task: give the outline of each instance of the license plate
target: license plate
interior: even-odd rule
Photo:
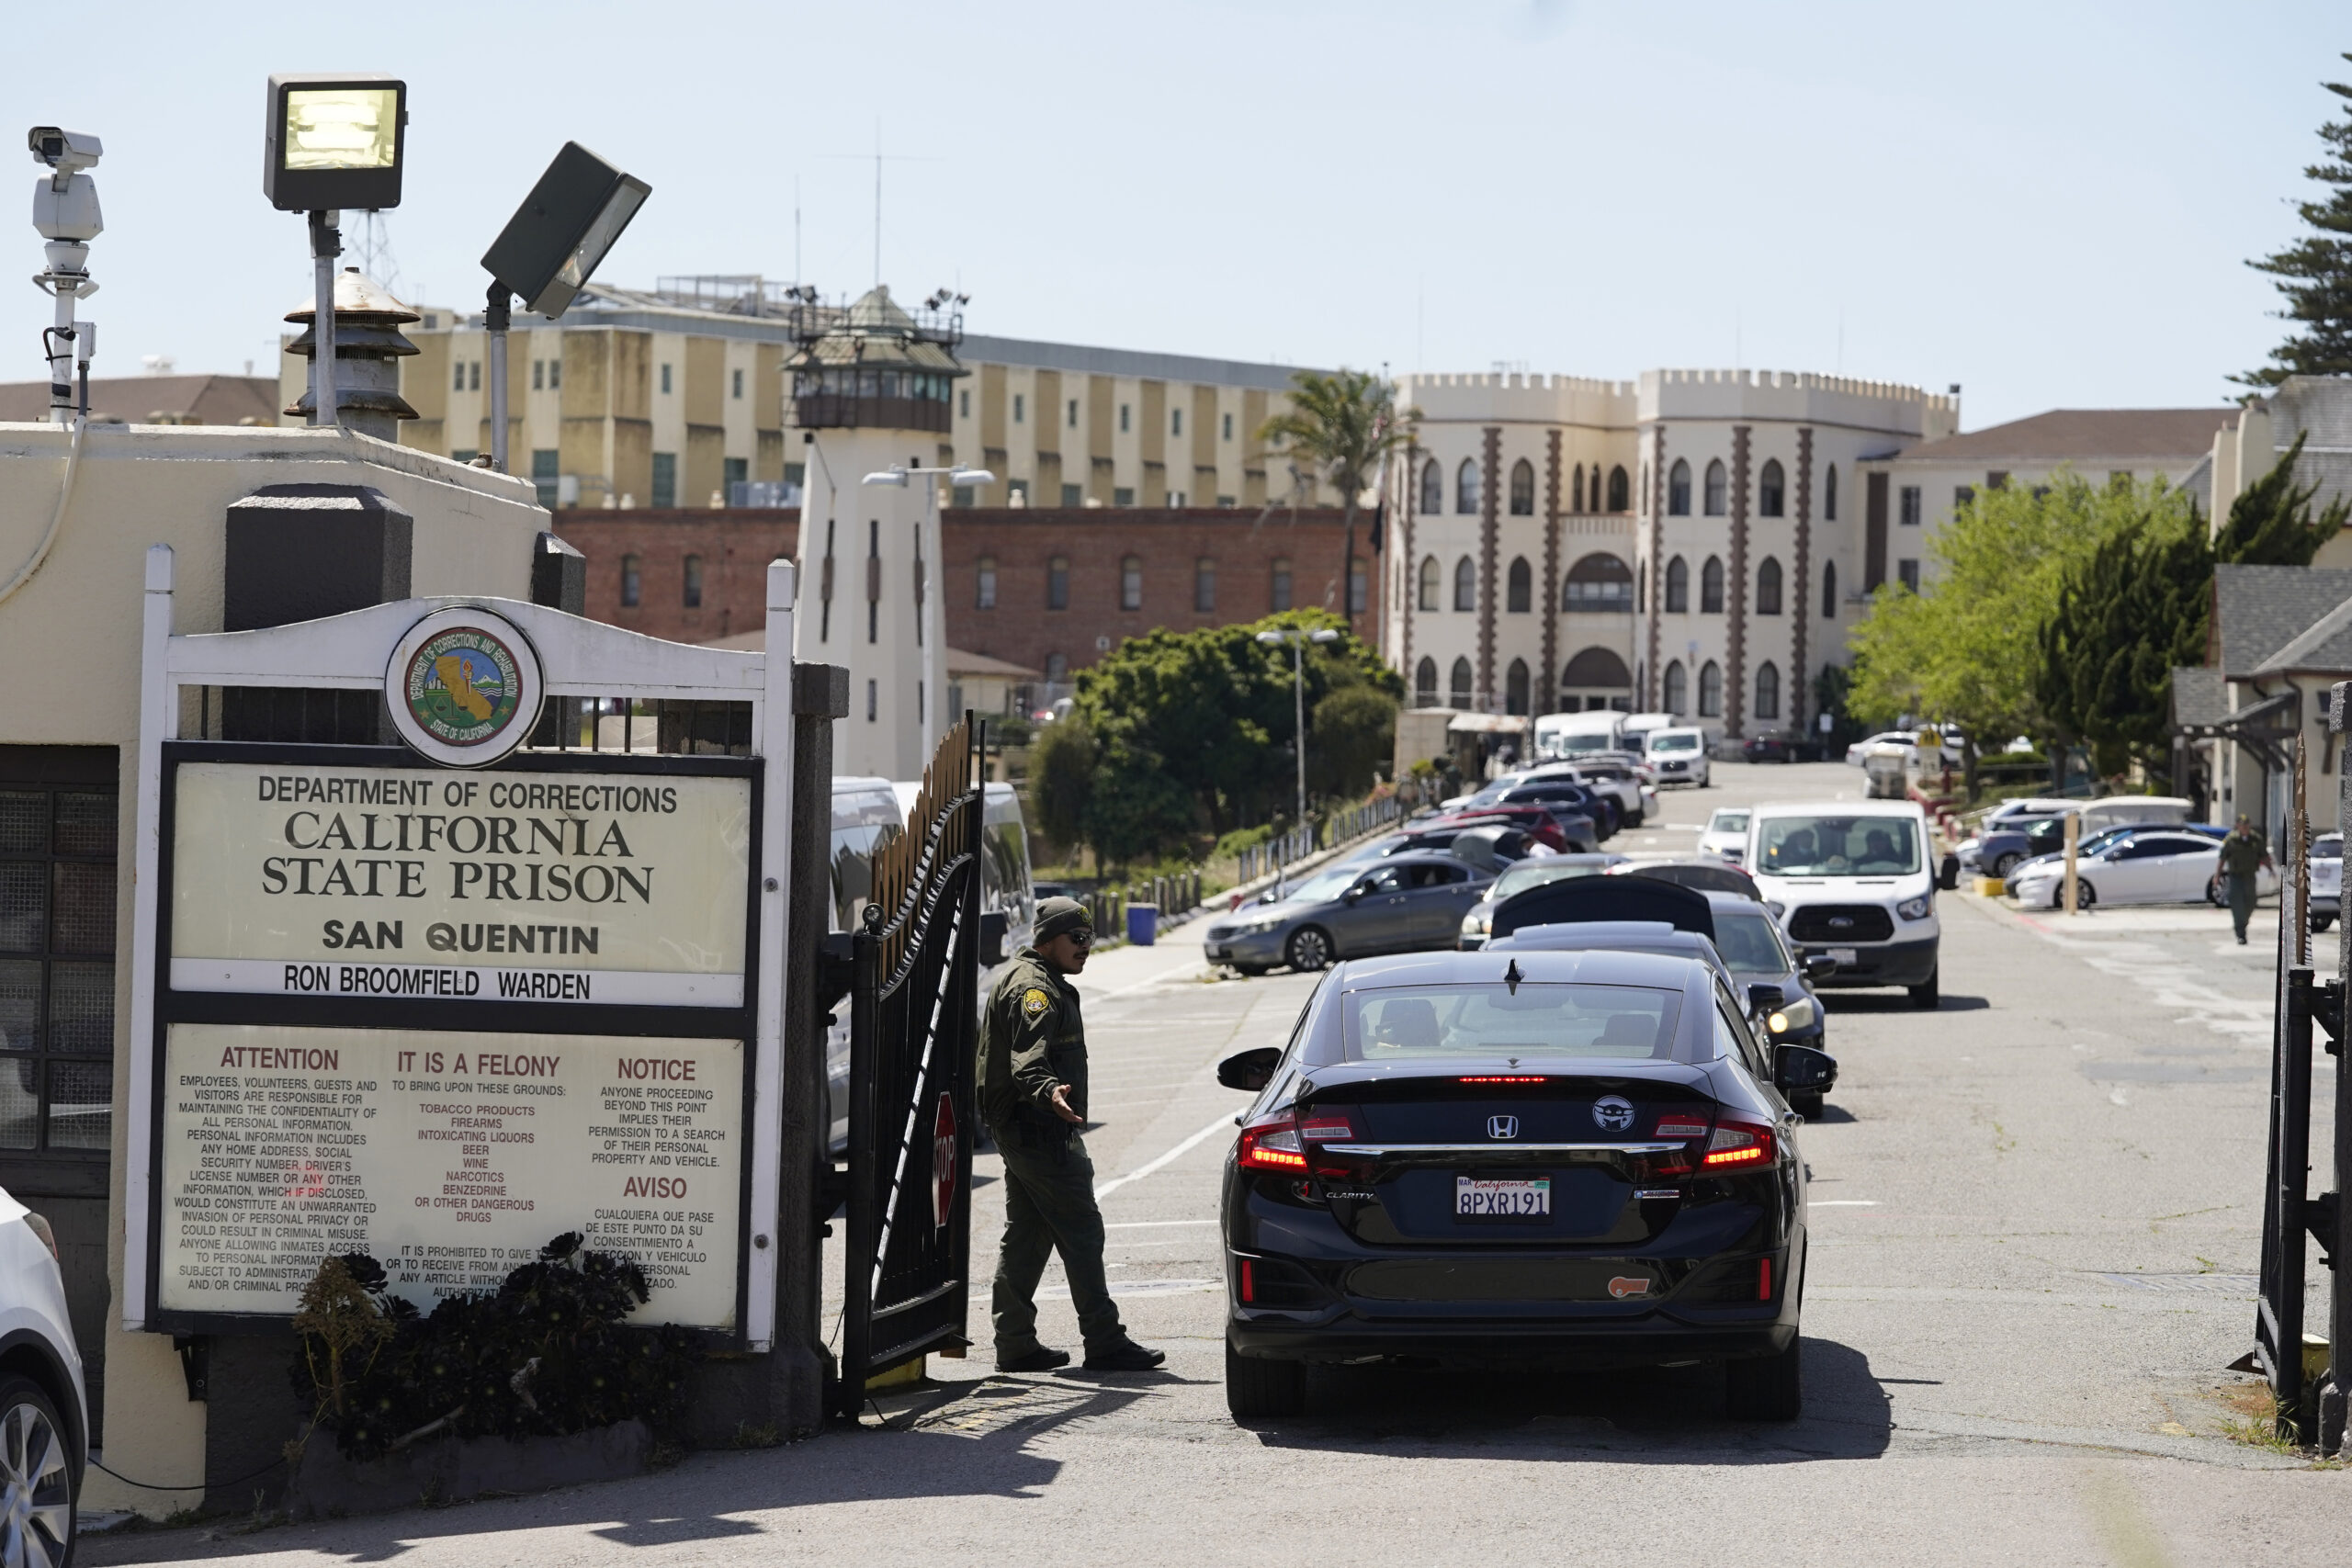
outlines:
[[[1836,948],[1827,949],[1827,954],[1841,966],[1853,966],[1857,962],[1858,956],[1856,948]]]
[[[1551,1215],[1552,1181],[1548,1179],[1490,1179],[1459,1176],[1456,1179],[1456,1217],[1478,1219],[1531,1219]]]

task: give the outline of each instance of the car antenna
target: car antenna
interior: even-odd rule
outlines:
[[[1504,979],[1510,995],[1515,996],[1517,988],[1524,978],[1513,957],[1509,962]]]

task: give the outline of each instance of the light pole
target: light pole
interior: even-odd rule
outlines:
[[[1340,641],[1340,633],[1328,627],[1309,631],[1295,627],[1257,633],[1256,640],[1270,647],[1288,643],[1293,650],[1295,699],[1295,753],[1296,767],[1296,814],[1295,828],[1305,823],[1306,809],[1306,795],[1305,777],[1305,728],[1303,700],[1303,647],[1309,642],[1324,645]]]

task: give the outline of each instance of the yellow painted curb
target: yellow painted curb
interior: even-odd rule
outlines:
[[[2003,895],[2006,886],[2004,879],[1990,877],[1978,877],[1976,881],[1976,891],[1981,897],[1998,897]]]
[[[923,1381],[927,1368],[927,1358],[918,1355],[910,1360],[869,1376],[865,1384],[867,1391],[872,1392],[913,1384]]]

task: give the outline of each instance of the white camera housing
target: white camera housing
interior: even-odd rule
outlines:
[[[96,166],[102,155],[101,138],[87,133],[74,132],[52,126],[37,126],[28,130],[28,147],[38,161],[56,170],[60,180]]]
[[[75,174],[64,178],[37,180],[34,196],[32,220],[37,231],[45,240],[85,245],[103,231],[102,213],[94,180],[87,174]]]

